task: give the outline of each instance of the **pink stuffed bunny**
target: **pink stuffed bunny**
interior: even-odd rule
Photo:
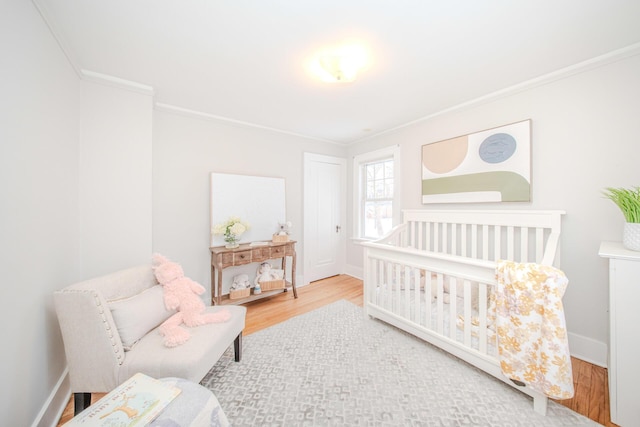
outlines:
[[[193,327],[210,323],[226,322],[230,317],[229,310],[224,310],[213,313],[204,313],[205,305],[199,296],[205,292],[205,287],[186,277],[180,265],[156,253],[153,257],[153,268],[156,279],[164,287],[164,300],[167,310],[177,310],[177,312],[160,325],[159,331],[164,337],[164,344],[168,347],[175,347],[187,341],[191,336],[188,330],[179,326],[183,323],[189,327]]]

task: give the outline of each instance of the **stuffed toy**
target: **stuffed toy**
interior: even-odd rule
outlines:
[[[234,276],[233,282],[231,286],[230,285],[230,290],[237,290],[244,289],[252,287],[251,286],[248,275],[246,274],[241,274]]]
[[[272,267],[268,262],[262,262],[258,267],[256,277],[254,283],[256,286],[261,282],[271,281],[281,279],[284,277],[283,271],[274,269]]]
[[[164,337],[164,344],[168,347],[175,347],[187,341],[191,335],[189,331],[179,326],[184,323],[188,327],[193,327],[210,323],[226,322],[231,316],[228,310],[223,310],[212,313],[205,313],[205,305],[199,296],[205,292],[205,287],[186,277],[181,266],[156,253],[153,257],[153,270],[158,283],[163,286],[165,307],[169,310],[177,310],[177,312],[160,325],[159,330]]]

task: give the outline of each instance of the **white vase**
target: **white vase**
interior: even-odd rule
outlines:
[[[640,251],[640,223],[630,223],[626,222],[624,226],[623,233],[623,246],[627,249],[635,251]]]

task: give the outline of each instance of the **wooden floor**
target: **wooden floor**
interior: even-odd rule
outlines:
[[[345,299],[355,304],[363,306],[362,281],[345,275],[341,275],[312,283],[298,289],[298,298],[294,299],[290,292],[280,294],[270,298],[257,301],[247,304],[247,314],[244,334],[247,335],[281,322],[293,317],[313,310],[341,299]],[[607,377],[607,370],[578,359],[572,358],[574,382],[576,392],[573,399],[557,402],[607,427],[618,427],[610,422]],[[57,426],[60,426],[73,417],[73,402],[71,398]],[[92,400],[98,400],[103,395],[93,395]]]

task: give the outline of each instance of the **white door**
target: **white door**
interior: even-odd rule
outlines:
[[[340,274],[344,271],[344,257],[346,241],[345,236],[346,202],[346,163],[346,159],[308,153],[304,153],[304,238],[303,242],[304,252],[304,279],[305,283]]]

